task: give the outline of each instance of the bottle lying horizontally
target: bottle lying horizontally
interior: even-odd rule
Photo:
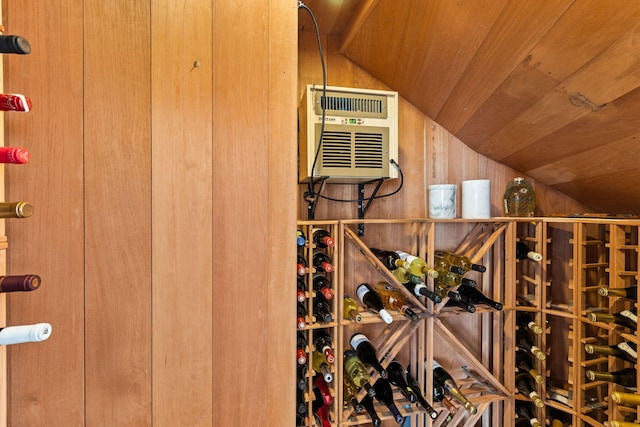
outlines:
[[[312,240],[315,245],[320,248],[324,248],[331,247],[335,246],[335,241],[331,235],[328,231],[323,229],[316,228],[312,230]]]
[[[442,297],[438,295],[434,292],[427,288],[427,286],[423,283],[418,284],[410,282],[402,283],[404,287],[410,291],[413,294],[419,297],[423,296],[430,299],[435,303],[439,303],[442,301]]]
[[[535,389],[534,379],[529,372],[518,372],[515,378],[516,388],[518,392],[530,399],[533,404],[537,407],[541,408],[545,406],[544,402],[538,393]]]
[[[637,376],[635,368],[626,368],[612,372],[589,370],[585,370],[585,376],[592,381],[603,381],[615,383],[625,387],[631,390],[636,390],[637,384]]]
[[[385,323],[389,324],[393,322],[393,318],[392,317],[385,308],[382,300],[378,294],[375,291],[372,286],[367,283],[361,283],[356,290],[357,297],[363,305],[379,315]]]
[[[14,326],[8,326],[0,329],[0,345],[7,345],[31,342],[40,342],[48,339],[52,332],[52,326],[48,323],[37,323],[37,324]]]
[[[343,299],[343,315],[344,319],[348,320],[352,320],[358,323],[362,322],[362,316],[359,311],[359,308],[356,301],[347,294],[344,294]]]
[[[490,307],[496,310],[502,310],[503,304],[497,301],[492,300],[476,288],[465,286],[460,286],[458,289],[458,293],[462,296],[462,300],[475,305],[482,304]]]
[[[0,204],[0,218],[27,218],[33,215],[34,208],[30,203],[26,202],[5,202]]]
[[[404,294],[385,281],[381,281],[372,285],[373,289],[380,297],[383,303],[383,306],[387,309],[397,310],[413,321],[419,320],[419,317],[414,308],[408,305]]]
[[[333,373],[329,364],[326,359],[325,355],[321,352],[317,351],[314,351],[311,356],[312,356],[312,368],[317,374],[322,376],[325,382],[330,383],[333,381]]]
[[[317,271],[322,272],[330,273],[334,271],[334,266],[330,257],[326,254],[322,252],[315,252],[312,259],[312,264]]]
[[[533,404],[531,402],[523,401],[516,400],[515,411],[517,415],[516,426],[522,425],[523,426],[539,427],[543,427],[542,423],[537,418]],[[518,421],[520,420],[525,420],[526,422]]]
[[[390,270],[394,270],[399,267],[407,269],[409,268],[410,264],[408,261],[401,259],[399,254],[393,251],[380,249],[376,248],[369,248],[379,261],[380,260],[385,267]]]
[[[543,258],[541,254],[530,249],[524,242],[518,241],[516,244],[516,258],[520,260],[531,260],[536,262],[540,262]]]
[[[615,297],[622,298],[634,301],[638,300],[637,299],[637,285],[632,286],[620,288],[612,288],[604,286],[600,287],[598,290],[599,295],[607,297]]]
[[[538,384],[544,384],[545,380],[544,377],[540,373],[534,366],[533,356],[529,352],[521,350],[517,350],[516,353],[516,367],[523,372],[528,372],[532,377]]]
[[[466,272],[471,271],[486,272],[486,267],[483,265],[475,263],[468,257],[460,254],[457,254],[445,251],[438,250],[434,252],[434,257],[442,258],[448,262],[452,265],[462,268]]]
[[[628,361],[632,363],[637,363],[637,345],[632,342],[620,342],[619,344],[607,345],[585,344],[584,347],[586,353],[617,357],[617,358]]]
[[[611,394],[612,401],[620,405],[626,406],[633,407],[640,405],[640,395],[636,394],[621,392],[617,391],[613,391]]]
[[[432,268],[428,266],[425,260],[414,255],[401,251],[396,251],[402,260],[409,262],[409,269],[410,273],[414,275],[419,276],[425,275],[432,278],[436,278],[438,276],[438,272]]]
[[[530,312],[522,311],[518,311],[516,315],[516,325],[520,328],[528,328],[532,332],[537,335],[542,335],[543,331],[542,327],[537,324],[534,319]]]
[[[546,355],[535,343],[535,338],[529,329],[516,329],[516,345],[522,350],[530,352],[533,355],[539,360],[546,360]]]
[[[637,309],[628,309],[627,310],[623,310],[617,313],[612,313],[594,312],[588,313],[587,317],[590,321],[595,322],[613,323],[633,330],[634,332],[637,328]]]

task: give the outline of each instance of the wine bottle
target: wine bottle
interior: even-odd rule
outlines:
[[[298,330],[297,335],[297,342],[296,357],[298,365],[306,365],[307,361],[307,346],[308,344],[306,338],[302,332]]]
[[[407,304],[405,295],[400,292],[387,282],[382,281],[372,285],[374,290],[380,297],[385,308],[397,310],[409,318],[413,321],[419,320],[419,317],[413,309]]]
[[[462,286],[458,288],[458,292],[462,297],[462,299],[472,304],[481,304],[486,305],[496,310],[502,310],[503,304],[499,302],[493,300],[489,298],[476,288],[466,286]]]
[[[312,367],[315,372],[323,377],[325,382],[330,383],[333,381],[333,374],[331,370],[330,366],[326,359],[324,353],[317,351],[312,352]]]
[[[314,350],[322,352],[325,356],[327,362],[331,364],[335,362],[335,358],[332,347],[333,343],[332,339],[330,335],[326,329],[318,329],[313,331],[313,340]]]
[[[396,252],[388,250],[384,250],[375,248],[370,248],[373,254],[381,261],[383,265],[390,270],[394,270],[399,267],[403,268],[408,269],[410,265],[408,261],[402,260]]]
[[[358,305],[357,305],[356,301],[347,294],[344,294],[343,301],[343,315],[344,319],[356,321],[358,323],[362,322],[362,317],[359,311]]]
[[[297,302],[297,327],[298,329],[302,329],[306,327],[306,319],[307,313],[308,313],[305,305],[301,303]]]
[[[297,416],[302,417],[306,416],[308,409],[307,403],[305,399],[305,395],[304,390],[302,390],[298,388],[297,390],[296,397],[296,412]]]
[[[634,331],[637,329],[637,312],[634,308],[633,310],[624,310],[617,313],[609,314],[611,313],[594,312],[588,313],[588,319],[593,322],[597,322],[612,323],[631,329]]]
[[[30,158],[30,155],[28,150],[24,148],[18,147],[0,147],[0,163],[24,164],[29,162]]]
[[[11,326],[0,328],[0,345],[7,345],[31,342],[40,342],[49,338],[52,332],[52,326],[48,323],[38,323],[29,325]]]
[[[521,311],[516,312],[516,325],[521,328],[528,328],[532,332],[537,335],[543,334],[543,329],[537,324],[532,316],[529,312]]]
[[[527,329],[516,329],[516,345],[521,349],[529,352],[535,356],[539,360],[546,360],[546,354],[538,347],[534,344],[535,340],[531,332]]]
[[[385,379],[388,378],[388,374],[385,368],[381,364],[378,358],[376,349],[367,336],[362,333],[356,333],[351,337],[350,342],[351,347],[355,350],[358,357],[363,363],[370,366],[379,372],[380,376]]]
[[[412,391],[416,398],[418,403],[424,408],[431,419],[435,419],[438,417],[438,413],[429,403],[424,396],[421,390],[420,385],[415,377],[407,370],[405,370],[405,375],[407,384],[411,387],[411,391]]]
[[[458,266],[453,265],[448,261],[442,257],[434,256],[434,268],[437,272],[439,276],[444,276],[448,275],[461,276],[465,274],[465,270]]]
[[[611,420],[607,423],[609,423],[609,427],[640,427],[640,424],[633,422],[615,420]]]
[[[316,387],[313,388],[315,398],[312,404],[312,410],[314,414],[316,421],[316,425],[323,427],[331,427],[331,422],[329,418],[329,413],[330,405],[326,405],[323,400],[320,390]]]
[[[481,272],[486,272],[486,268],[484,265],[473,263],[471,259],[466,256],[445,251],[439,251],[434,251],[434,257],[438,257],[443,259],[453,266],[460,267],[466,272],[471,270]]]
[[[320,274],[316,274],[313,278],[313,288],[315,292],[322,294],[326,300],[331,300],[335,297],[333,291],[331,288],[331,283],[327,278]]]
[[[306,236],[303,230],[299,229],[297,229],[296,234],[296,239],[297,247],[304,247],[306,244]]]
[[[544,403],[542,399],[535,389],[533,377],[527,372],[520,372],[516,374],[515,380],[516,384],[516,389],[522,394],[528,397],[535,406],[540,408],[544,407]]]
[[[31,51],[31,47],[28,41],[24,38],[20,36],[14,35],[0,35],[0,53],[23,54],[29,54]]]
[[[410,282],[407,283],[403,283],[403,287],[404,286],[413,294],[420,297],[421,296],[427,297],[435,303],[439,303],[442,301],[442,297],[438,295],[434,292],[428,289],[425,283],[417,284]]]
[[[622,342],[614,345],[605,345],[585,344],[584,348],[586,353],[603,355],[608,356],[613,356],[633,363],[637,363],[637,347],[635,343],[629,342]]]
[[[458,300],[451,298],[446,302],[445,307],[456,307],[461,308],[466,311],[470,313],[474,313],[476,310],[475,306],[472,304],[462,300]]]
[[[375,395],[375,391],[369,382],[370,376],[368,371],[364,364],[359,358],[354,350],[345,350],[343,356],[343,369],[344,373],[350,380],[354,384],[359,388],[364,388],[370,396]]]
[[[336,243],[331,235],[327,230],[317,228],[312,230],[312,236],[313,242],[317,247],[322,248],[333,247]]]
[[[334,271],[334,266],[331,261],[331,259],[325,253],[321,252],[317,252],[313,254],[312,263],[314,267],[315,267],[317,271],[330,273]]]
[[[406,373],[406,369],[395,359],[391,362],[390,362],[386,369],[388,374],[388,379],[390,383],[398,388],[405,397],[412,403],[416,403],[417,399],[416,395],[412,389],[407,382]]]
[[[298,276],[302,276],[306,275],[309,271],[308,265],[306,260],[303,255],[298,254],[297,257],[297,272]]]
[[[435,293],[443,299],[445,298],[449,298],[456,301],[460,301],[462,300],[462,296],[457,292],[449,290],[450,288],[446,287],[439,283],[435,283],[434,290]]]
[[[518,241],[516,244],[516,258],[520,260],[525,260],[527,259],[539,262],[542,260],[542,255],[539,253],[531,250],[525,243]]]
[[[313,300],[313,313],[317,321],[327,323],[333,321],[333,316],[331,312],[331,306],[329,302],[322,293],[318,293]]]
[[[20,94],[0,94],[0,111],[8,111],[25,112],[29,112],[32,106],[30,99],[24,95]]]
[[[7,276],[0,276],[0,292],[4,293],[8,292],[27,291],[33,291],[39,289],[41,284],[41,280],[40,276],[36,275],[11,275]]]
[[[391,315],[387,311],[384,307],[383,303],[380,297],[372,288],[369,284],[363,283],[358,286],[356,293],[358,298],[364,306],[375,312],[382,318],[384,322],[388,324],[392,323],[393,319]]]
[[[423,283],[422,276],[413,275],[406,269],[402,267],[399,267],[391,271],[393,274],[400,283],[404,284],[408,283],[421,284]]]
[[[393,392],[390,384],[388,380],[384,378],[378,378],[374,385],[375,392],[375,397],[379,402],[383,404],[389,409],[395,420],[397,424],[402,424],[404,421],[404,416],[402,415],[397,407],[393,398]]]
[[[620,370],[612,372],[588,370],[585,371],[585,374],[588,379],[592,381],[603,381],[615,383],[625,387],[631,390],[635,390],[637,386],[637,376],[635,368],[625,368]]]
[[[361,413],[365,410],[363,406],[357,399],[358,391],[358,387],[354,384],[351,381],[347,375],[343,375],[343,398],[344,402],[349,403],[357,414]]]
[[[551,427],[568,427],[572,426],[572,415],[558,409],[551,407],[547,407],[547,416],[551,421]]]
[[[430,268],[424,260],[418,257],[402,251],[396,251],[402,260],[409,262],[409,272],[414,275],[419,276],[425,275],[432,278],[436,278],[438,276],[438,272],[434,269]]]
[[[306,297],[307,287],[305,282],[303,278],[299,277],[297,279],[297,300],[299,303],[303,303],[306,301]]]
[[[300,390],[304,391],[306,390],[308,385],[307,380],[308,368],[308,364],[305,363],[304,365],[297,365],[297,371],[296,375],[297,387]]]
[[[534,379],[538,384],[544,384],[545,380],[544,378],[537,369],[535,369],[531,353],[521,350],[516,352],[516,367],[520,370],[524,372],[528,372]]]
[[[599,295],[607,297],[618,297],[635,301],[637,300],[637,285],[621,288],[611,288],[604,286],[600,287],[598,290]]]
[[[434,384],[433,389],[433,400],[443,404],[451,415],[455,415],[459,409],[446,397],[444,387],[438,384]]]
[[[327,383],[322,375],[319,375],[314,378],[314,387],[317,387],[320,392],[320,395],[324,404],[327,405],[331,405],[333,402],[333,396],[331,392]]]
[[[617,391],[613,391],[611,394],[612,401],[620,405],[626,406],[633,407],[640,405],[640,395],[636,394],[621,392]]]
[[[537,418],[535,412],[533,405],[529,402],[521,401],[516,401],[515,410],[517,415],[521,418],[526,420],[528,425],[532,427],[544,427]]]
[[[442,286],[451,287],[462,285],[471,287],[475,287],[477,284],[474,279],[465,278],[457,274],[450,272],[439,274],[437,278],[435,278],[435,282],[442,285]]]
[[[375,427],[380,427],[382,424],[382,422],[378,415],[374,405],[373,398],[371,395],[367,394],[360,402],[370,416],[372,425]]]
[[[26,202],[6,202],[4,203],[0,203],[0,218],[27,218],[33,215],[33,207],[30,203]]]
[[[433,377],[434,383],[440,386],[463,406],[471,414],[475,414],[478,410],[473,403],[467,399],[465,395],[459,389],[455,381],[447,371],[435,360],[432,361]]]

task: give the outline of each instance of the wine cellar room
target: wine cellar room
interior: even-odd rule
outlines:
[[[640,5],[628,0],[560,0],[548,3],[504,0],[191,0],[71,0],[54,2],[2,0],[2,155],[3,202],[0,232],[0,426],[192,426],[347,427],[536,426],[623,427],[640,425],[637,389],[637,291],[640,239],[640,179],[636,163],[640,100]],[[293,298],[293,259],[297,259],[297,299]]]

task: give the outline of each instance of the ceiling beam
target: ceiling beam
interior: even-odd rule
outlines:
[[[365,0],[360,3],[359,8],[354,13],[345,28],[342,34],[339,51],[340,53],[344,53],[346,49],[360,29],[370,14],[378,4],[379,0]]]

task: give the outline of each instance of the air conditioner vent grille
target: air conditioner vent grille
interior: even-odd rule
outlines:
[[[327,111],[333,112],[337,111],[357,113],[372,113],[380,115],[385,112],[386,103],[385,102],[386,98],[366,98],[356,97],[334,96],[328,96],[326,97],[321,97],[320,108],[325,107]]]
[[[355,135],[355,154],[354,159],[356,168],[375,168],[382,169],[383,165],[384,154],[383,139],[381,134],[357,133]]]

